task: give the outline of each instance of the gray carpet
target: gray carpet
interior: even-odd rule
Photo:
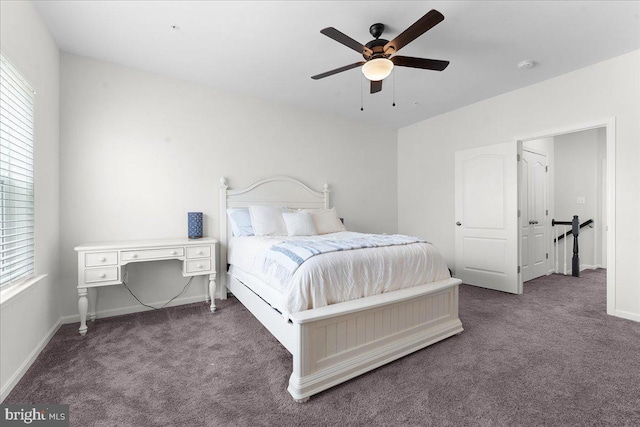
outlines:
[[[518,296],[462,285],[460,291],[460,315],[465,332],[317,395],[305,404],[294,403],[286,391],[292,357],[234,298],[219,303],[219,311],[211,316],[205,303],[99,320],[91,324],[87,337],[79,337],[76,324],[63,326],[4,403],[66,403],[70,405],[72,426],[208,426],[305,425],[510,426],[640,426],[640,324],[605,315],[605,270],[585,271],[580,279],[558,276],[544,277],[525,284],[525,294]]]

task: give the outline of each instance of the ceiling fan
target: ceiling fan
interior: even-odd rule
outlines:
[[[382,88],[382,80],[390,75],[393,65],[431,70],[442,71],[449,65],[449,61],[401,56],[393,56],[402,48],[444,20],[444,16],[434,8],[391,41],[380,39],[385,27],[382,23],[374,23],[369,29],[370,33],[375,39],[363,45],[332,27],[324,28],[321,33],[358,52],[364,57],[365,61],[361,61],[310,77],[317,80],[345,71],[362,66],[362,71],[366,78],[370,80],[370,94],[380,92]]]

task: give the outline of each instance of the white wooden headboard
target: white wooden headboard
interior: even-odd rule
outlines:
[[[227,209],[245,207],[252,205],[275,206],[284,206],[292,208],[329,208],[329,185],[325,183],[321,192],[312,189],[297,179],[286,176],[275,176],[258,180],[243,188],[229,189],[226,177],[220,177],[219,196],[219,222],[220,226],[219,235],[220,242],[219,251],[220,268],[219,280],[220,298],[226,299],[227,261],[227,251],[228,243],[232,235],[232,231],[228,224]]]

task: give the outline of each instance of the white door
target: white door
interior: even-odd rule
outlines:
[[[547,225],[547,159],[545,155],[523,150],[522,154],[521,177],[521,194],[520,208],[522,217],[521,222],[521,236],[522,240],[521,251],[522,281],[526,281],[548,274]]]
[[[517,162],[518,144],[511,142],[455,152],[455,231],[455,276],[461,279],[464,283],[511,293],[522,293],[522,287],[518,275],[518,167]]]

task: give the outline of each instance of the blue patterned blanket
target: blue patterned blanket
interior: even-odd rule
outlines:
[[[400,245],[415,243],[427,243],[424,239],[401,235],[386,235],[362,234],[357,237],[315,240],[294,240],[281,242],[271,246],[265,255],[263,267],[263,272],[275,276],[282,283],[286,283],[293,275],[300,265],[313,256],[326,253],[358,249]]]

